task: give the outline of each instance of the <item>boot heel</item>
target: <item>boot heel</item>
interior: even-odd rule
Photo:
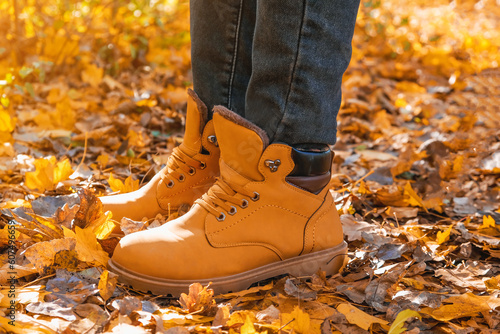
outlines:
[[[329,249],[300,256],[293,265],[289,266],[289,273],[297,277],[304,276],[310,276],[314,274],[319,270],[321,270],[325,272],[327,276],[333,275],[339,272],[340,269],[348,262],[347,251],[347,244],[344,242],[337,246]]]

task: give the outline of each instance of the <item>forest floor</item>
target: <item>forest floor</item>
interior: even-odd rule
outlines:
[[[334,175],[331,184],[349,247],[349,263],[337,276],[325,277],[320,272],[311,278],[281,277],[259,283],[247,290],[212,297],[211,291],[194,284],[182,299],[140,293],[118,283],[117,278],[104,267],[119,239],[110,233],[118,223],[126,233],[157,226],[183,213],[137,222],[115,222],[98,201],[99,195],[136,190],[161,169],[173,148],[181,142],[186,108],[186,88],[191,85],[188,5],[185,1],[133,2],[121,7],[118,1],[36,3],[10,7],[10,1],[0,0],[0,259],[0,332],[23,333],[267,333],[496,333],[500,332],[500,7],[497,1],[370,1],[362,3],[355,32],[352,62],[344,77]]]

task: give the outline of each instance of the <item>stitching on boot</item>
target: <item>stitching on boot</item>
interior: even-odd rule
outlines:
[[[217,247],[225,248],[226,247],[250,246],[260,246],[270,250],[274,252],[278,257],[282,262],[284,258],[284,257],[280,251],[276,247],[272,245],[267,243],[251,242],[234,243],[226,244],[213,241],[210,241],[211,244]]]
[[[244,127],[258,134],[262,140],[264,144],[265,149],[269,144],[269,138],[267,134],[264,130],[232,111],[222,106],[214,106],[214,113],[219,113],[223,117],[228,120],[236,124]]]
[[[322,206],[325,202],[326,198],[326,195],[323,199],[323,200],[319,206],[311,215],[307,221],[304,227],[304,236],[303,247],[300,253],[300,255],[310,253],[310,251],[307,251],[306,246],[308,246],[309,238],[308,232],[308,228],[309,224],[316,214],[320,211]],[[314,243],[314,232],[313,234],[313,245]]]
[[[314,223],[313,228],[313,241],[311,249],[311,251],[312,253],[314,249],[316,244],[315,233],[315,232],[317,225],[318,221],[327,214],[330,208],[334,205],[334,201],[332,199],[332,202],[325,211],[325,212],[322,213]]]

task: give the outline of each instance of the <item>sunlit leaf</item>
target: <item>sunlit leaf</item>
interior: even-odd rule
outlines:
[[[392,324],[389,330],[388,334],[398,334],[402,333],[407,330],[403,327],[406,321],[411,318],[416,318],[414,317],[421,319],[421,315],[417,312],[413,310],[408,309],[400,312],[398,314],[396,318]]]
[[[109,258],[107,253],[103,251],[103,250],[99,243],[98,243],[95,235],[91,228],[82,229],[78,227],[75,227],[76,239],[76,244],[75,249],[78,254],[78,257],[81,261],[91,263],[89,264],[99,265],[105,267]]]
[[[388,322],[384,320],[370,315],[350,304],[343,303],[337,306],[337,310],[344,315],[349,323],[354,324],[365,330],[368,330],[372,324],[376,323],[383,324],[388,324]]]
[[[112,273],[107,270],[104,270],[100,276],[98,288],[99,288],[99,293],[104,300],[108,300],[113,294],[117,283],[118,277],[117,275]]]

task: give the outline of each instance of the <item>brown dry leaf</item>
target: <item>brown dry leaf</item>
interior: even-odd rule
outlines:
[[[212,323],[212,326],[216,327],[219,326],[225,326],[230,317],[230,310],[229,306],[225,305],[220,305],[222,306],[219,306]]]
[[[182,293],[179,299],[179,302],[185,311],[189,313],[194,313],[207,314],[213,310],[216,304],[213,298],[214,291],[207,286],[205,287],[198,283],[194,283],[189,286],[189,294]]]
[[[42,242],[37,243],[31,246],[25,251],[25,255],[28,260],[32,263],[40,274],[45,274],[49,273],[53,270],[54,260],[58,252],[71,250],[75,249],[76,241],[70,238],[66,238],[62,239],[56,239],[48,241]]]
[[[80,205],[78,210],[74,218],[73,224],[78,227],[85,228],[92,225],[102,217],[103,213],[103,205],[99,199],[91,190],[87,189],[78,189],[78,195],[80,199]]]
[[[490,271],[481,268],[468,263],[464,264],[463,263],[453,269],[439,269],[435,271],[435,276],[453,284],[458,287],[467,288],[472,288],[478,291],[484,291],[486,288],[485,284],[480,276],[486,275]]]

